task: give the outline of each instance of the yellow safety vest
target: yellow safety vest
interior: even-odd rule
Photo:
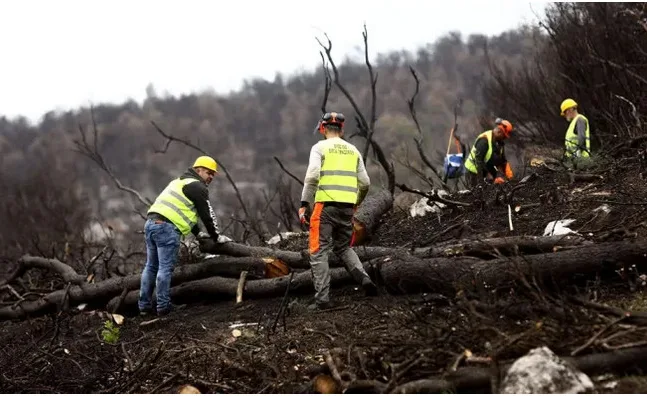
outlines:
[[[567,130],[565,137],[565,157],[573,157],[578,149],[581,150],[580,157],[590,157],[590,138],[589,123],[587,118],[583,114],[579,114],[574,118],[572,119]],[[578,136],[576,132],[575,133],[575,128],[577,121],[581,116],[586,122],[585,138],[586,150],[582,150],[578,146]]]
[[[476,141],[482,137],[486,137],[488,144],[488,149],[485,156],[484,161],[485,162],[489,161],[491,157],[493,152],[492,139],[492,130],[489,130],[482,133],[475,139],[475,143],[472,147],[469,155],[465,163],[465,168],[471,172],[475,174],[477,173],[476,156]]]
[[[170,182],[168,185],[156,199],[152,206],[149,208],[148,213],[157,213],[163,216],[173,223],[183,235],[187,235],[197,223],[198,219],[198,215],[192,202],[185,195],[182,190],[185,185],[199,181],[193,178],[178,179],[179,178]]]
[[[330,201],[355,204],[357,202],[358,190],[357,168],[358,166],[359,156],[355,149],[349,144],[340,139],[324,140],[322,150],[323,162],[321,166],[319,182],[317,191],[315,195],[315,202],[328,202]]]

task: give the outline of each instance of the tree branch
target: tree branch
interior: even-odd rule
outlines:
[[[79,130],[81,137],[80,141],[77,139],[73,140],[76,147],[76,152],[88,158],[101,168],[112,180],[118,189],[129,193],[136,197],[140,203],[147,207],[151,205],[152,201],[145,197],[138,191],[130,187],[123,185],[106,162],[98,148],[98,130],[94,115],[93,107],[91,105],[90,109],[92,125],[93,125],[93,141],[92,145],[88,142],[85,130],[79,122]]]
[[[328,35],[324,33],[327,40],[327,45],[324,45],[317,37],[316,40],[323,49],[325,53],[333,72],[333,79],[334,83],[337,87],[344,95],[350,103],[356,114],[355,118],[356,120],[360,136],[364,137],[371,145],[379,162],[387,174],[389,192],[393,193],[395,185],[395,174],[393,164],[389,163],[380,145],[372,139],[372,131],[371,126],[374,122],[368,123],[356,102],[348,90],[341,84],[338,69],[331,56],[332,43]],[[363,159],[366,164],[366,155]]]
[[[415,100],[419,92],[420,81],[414,68],[410,65],[409,69],[415,81],[415,89],[410,99],[406,100],[410,114],[416,126],[419,137],[414,139],[419,154],[421,159],[433,173],[444,188],[449,189],[447,185],[439,173],[435,168],[424,151],[423,142],[424,137],[417,115],[415,107]]]
[[[175,137],[166,133],[152,120],[150,122],[163,137],[167,139],[164,150],[155,150],[155,153],[165,153],[172,142],[176,142],[181,143],[205,155],[210,155],[202,149],[189,141]],[[247,219],[250,219],[249,213],[247,207],[237,186],[224,164],[215,157],[211,156],[215,159],[219,166],[224,172],[226,177],[232,186],[239,202]]]
[[[283,171],[303,187],[304,184],[301,180],[288,170],[287,170],[277,156],[273,156],[273,157]]]
[[[363,151],[363,158],[367,158],[370,145],[372,141],[376,119],[376,93],[377,73],[374,74],[372,66],[369,59],[368,46],[368,38],[366,24],[364,24],[364,30],[362,33],[364,43],[365,61],[369,75],[369,79],[371,87],[371,113],[368,127],[365,147]]]
[[[404,184],[399,184],[396,186],[402,190],[402,191],[414,193],[422,196],[427,198],[432,201],[439,202],[447,205],[456,207],[461,206],[466,207],[472,204],[456,201],[448,200],[439,196],[435,190],[429,193],[422,192],[421,190],[410,188]]]
[[[322,62],[322,66],[324,77],[324,94],[321,107],[322,114],[326,114],[326,106],[327,102],[332,86],[332,79],[330,74],[330,70],[325,61],[324,53],[320,51],[320,54]]]

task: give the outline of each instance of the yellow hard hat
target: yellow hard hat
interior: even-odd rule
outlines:
[[[561,116],[564,116],[565,111],[570,108],[573,107],[577,106],[577,104],[573,99],[567,98],[562,102],[560,107],[561,109]]]
[[[218,172],[217,168],[217,164],[216,162],[212,157],[208,156],[201,156],[196,159],[196,160],[193,165],[194,169],[196,167],[203,167],[207,169],[211,170],[215,172]]]

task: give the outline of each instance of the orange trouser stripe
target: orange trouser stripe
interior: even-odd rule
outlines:
[[[313,212],[310,219],[309,238],[309,253],[313,254],[319,251],[320,245],[320,226],[321,214],[324,204],[323,202],[317,202],[314,206]]]

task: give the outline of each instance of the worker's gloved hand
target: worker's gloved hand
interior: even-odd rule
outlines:
[[[196,238],[199,239],[203,239],[210,238],[209,234],[203,231],[200,231],[197,236]]]
[[[504,184],[505,182],[505,181],[502,177],[498,177],[494,180],[494,184]]]
[[[513,172],[509,163],[506,163],[505,170],[505,176],[507,180],[510,180],[514,177]]]
[[[305,202],[302,201],[298,213],[301,224],[308,225],[311,214],[310,206],[309,203]]]
[[[232,242],[234,241],[230,238],[224,235],[219,235],[216,241],[216,243],[220,244],[228,242]]]

